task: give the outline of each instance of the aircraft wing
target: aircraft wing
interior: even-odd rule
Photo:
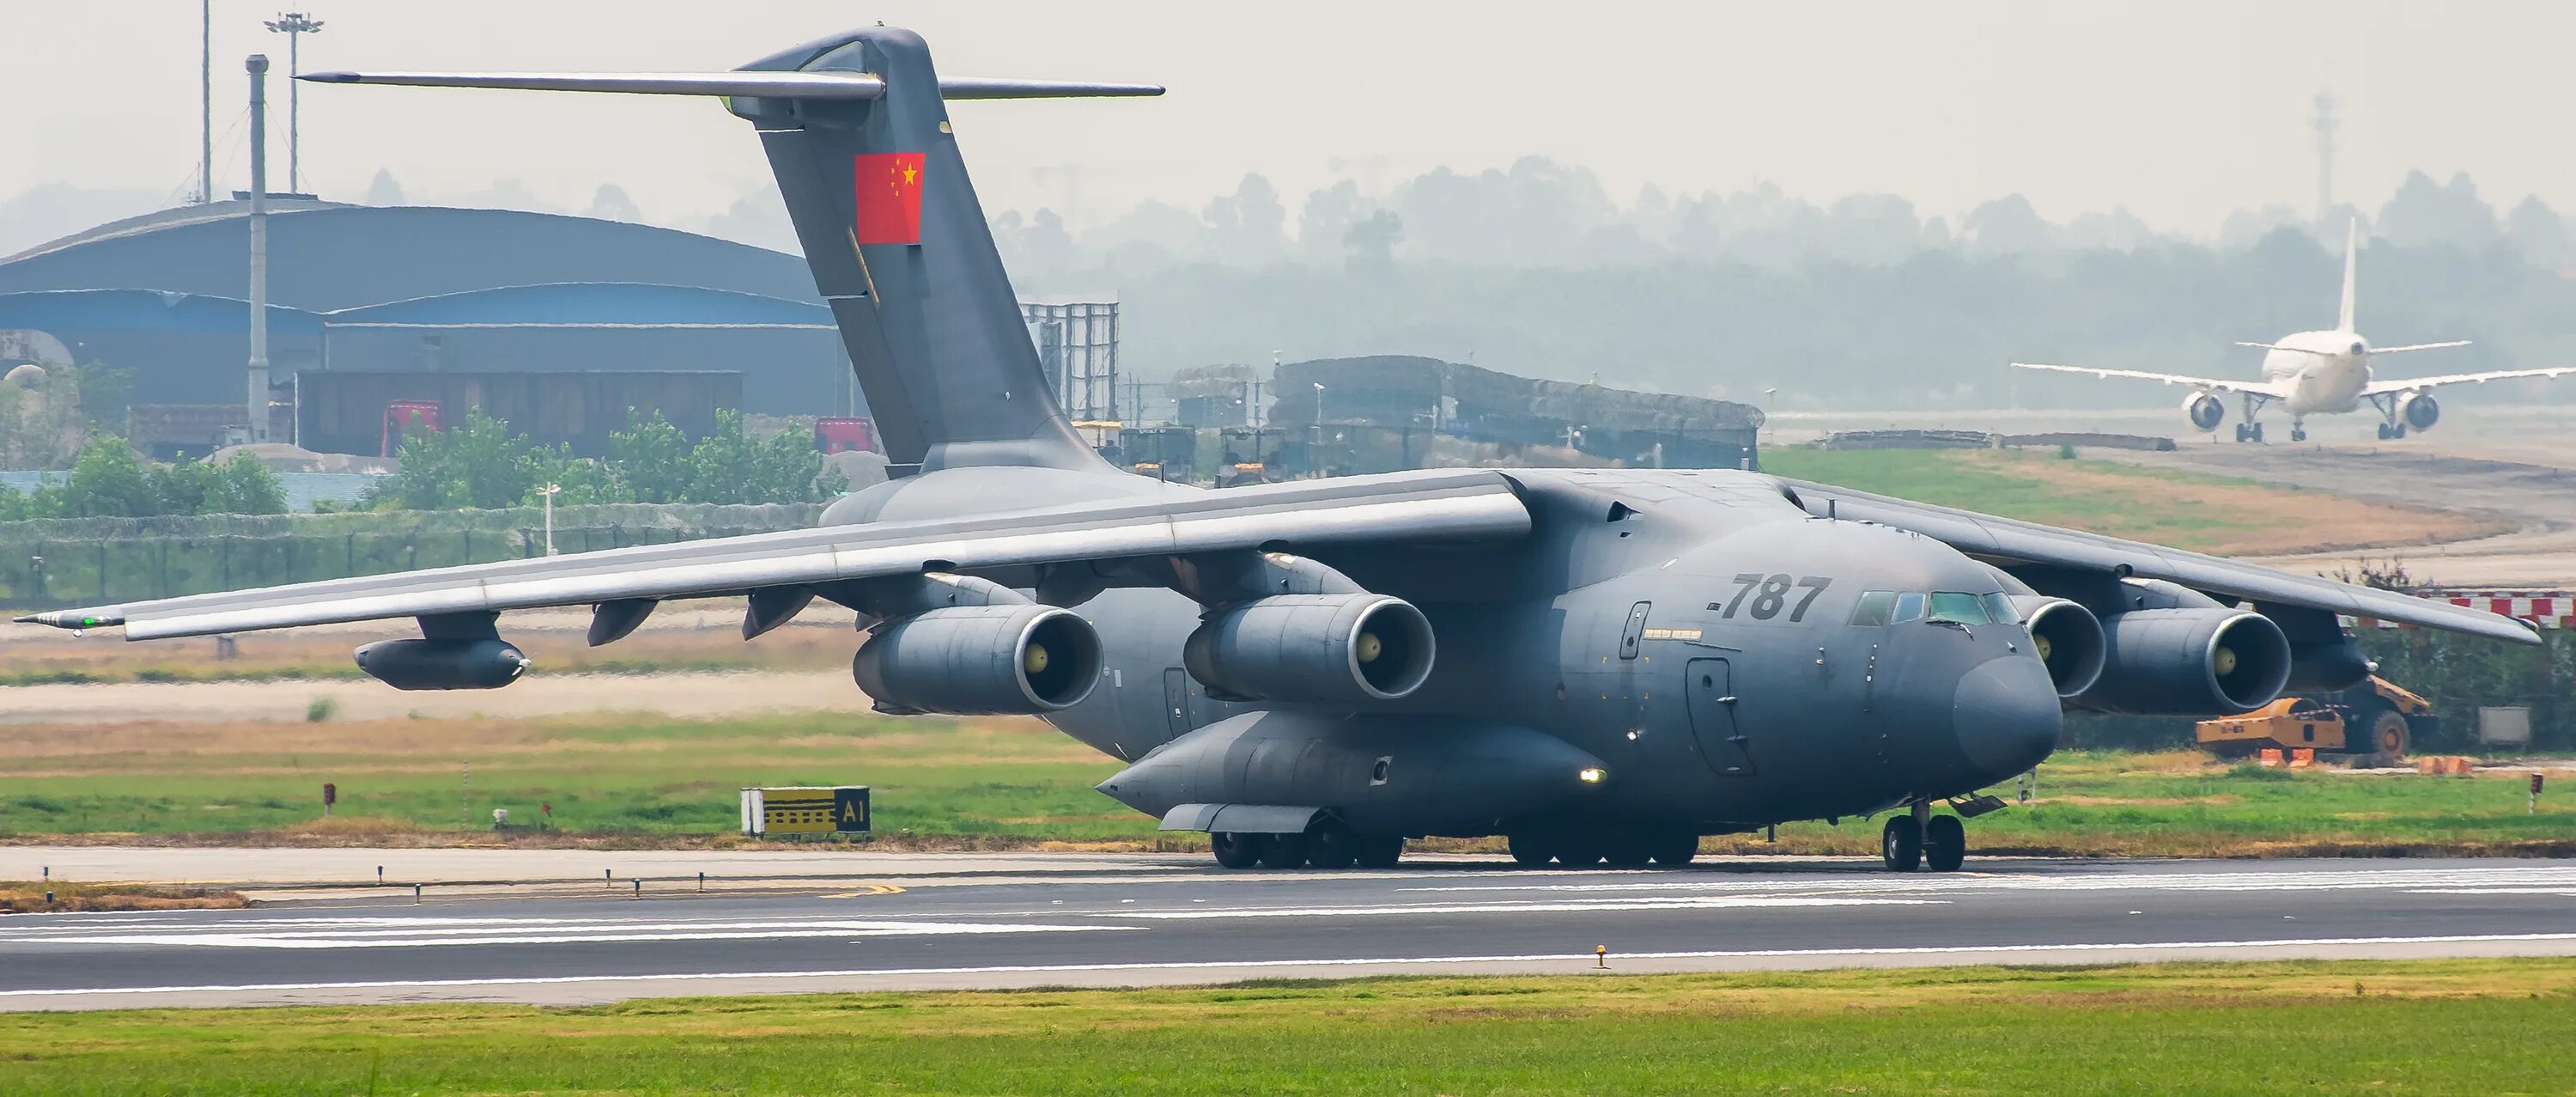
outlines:
[[[2375,379],[2365,387],[2360,394],[2365,397],[2379,396],[2440,386],[2523,378],[2553,378],[2576,373],[2576,367],[2551,367],[2445,375],[2406,379]]]
[[[2149,380],[2171,385],[2183,385],[2211,393],[2250,394],[2269,399],[2283,399],[2289,394],[2288,386],[2260,381],[2224,380],[2130,370],[2051,364],[2012,362],[2012,368],[2082,374],[2104,378]]]
[[[122,625],[129,641],[391,618],[590,605],[619,600],[705,597],[923,572],[1026,574],[1031,567],[1262,547],[1512,538],[1528,533],[1532,518],[1509,481],[1490,470],[1430,470],[1167,495],[951,518],[824,527],[288,585],[43,613],[16,619],[68,629]]]
[[[1966,554],[1999,565],[2041,565],[2169,581],[2219,598],[2291,606],[2441,629],[2525,644],[2541,643],[2532,626],[2518,620],[2446,603],[2314,577],[2306,577],[2202,554],[1806,482],[1783,480],[1810,514],[1871,522],[1911,531],[1939,540]]]

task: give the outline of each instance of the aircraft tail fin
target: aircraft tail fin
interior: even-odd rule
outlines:
[[[2337,331],[2356,332],[2355,297],[2357,262],[2358,217],[2349,222]]]
[[[757,128],[819,291],[831,308],[891,461],[930,469],[967,465],[1030,465],[1077,469],[1108,468],[1064,417],[1048,385],[953,135],[945,101],[952,99],[1150,96],[1163,90],[1151,85],[938,77],[923,39],[911,31],[879,25],[812,42],[727,72],[646,74],[528,73],[314,73],[303,78],[315,81],[716,96]]]

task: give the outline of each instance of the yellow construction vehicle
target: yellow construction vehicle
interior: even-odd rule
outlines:
[[[2374,675],[2356,687],[2329,693],[2286,696],[2246,715],[2201,721],[2195,726],[2199,746],[2221,756],[2246,756],[2268,748],[2363,756],[2392,762],[2405,757],[2415,736],[2432,734],[2439,726],[2427,700]]]

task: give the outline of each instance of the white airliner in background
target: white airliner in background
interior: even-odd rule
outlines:
[[[2293,416],[2291,441],[2305,441],[2304,418],[2310,414],[2352,413],[2366,399],[2384,418],[2378,429],[2381,440],[2403,438],[2409,429],[2424,431],[2437,423],[2440,410],[2430,391],[2436,386],[2530,377],[2555,377],[2576,372],[2575,366],[2446,375],[2400,380],[2374,380],[2369,362],[2371,356],[2469,345],[2466,340],[2374,348],[2354,330],[2357,220],[2348,232],[2339,322],[2334,330],[2297,332],[2272,343],[2238,343],[2267,350],[2259,381],[2242,382],[2119,369],[2014,362],[2014,368],[2080,373],[2107,378],[2141,379],[2194,388],[2182,407],[2195,429],[2216,431],[2226,413],[2221,395],[2241,396],[2245,420],[2236,427],[2237,442],[2263,442],[2263,429],[2254,416],[2266,404],[2277,400]]]

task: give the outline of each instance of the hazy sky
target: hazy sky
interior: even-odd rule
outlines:
[[[1814,201],[1860,191],[1898,193],[1941,215],[2017,190],[2053,219],[2123,205],[2159,229],[2208,235],[2233,208],[2313,200],[2310,97],[2329,85],[2345,104],[2337,194],[2374,209],[2409,168],[2471,173],[2499,206],[2535,192],[2563,211],[2576,210],[2576,143],[2563,140],[2576,5],[2560,2],[2233,2],[1658,3],[1182,2],[682,2],[678,0],[306,0],[328,29],[306,41],[305,69],[720,69],[855,23],[880,20],[922,30],[947,73],[1156,81],[1171,87],[1164,100],[959,104],[953,112],[989,210],[1068,205],[1070,175],[1078,226],[1150,196],[1196,207],[1249,171],[1266,172],[1290,197],[1342,175],[1393,180],[1439,163],[1472,170],[1539,153],[1592,167],[1624,204],[1641,184],[1731,190],[1766,180]],[[711,215],[768,177],[749,128],[706,101],[531,93],[308,86],[303,103],[307,189],[355,200],[378,168],[390,168],[415,199],[483,190],[514,176],[543,199],[577,210],[601,181],[619,182],[654,221]],[[198,4],[193,0],[0,1],[0,200],[45,181],[184,194],[193,184],[198,145]],[[213,48],[219,136],[243,115],[243,55],[266,50],[284,70],[285,41],[260,27],[278,4],[217,0]],[[246,184],[239,132],[218,153],[220,191]],[[283,185],[284,82],[275,80],[273,171]]]

